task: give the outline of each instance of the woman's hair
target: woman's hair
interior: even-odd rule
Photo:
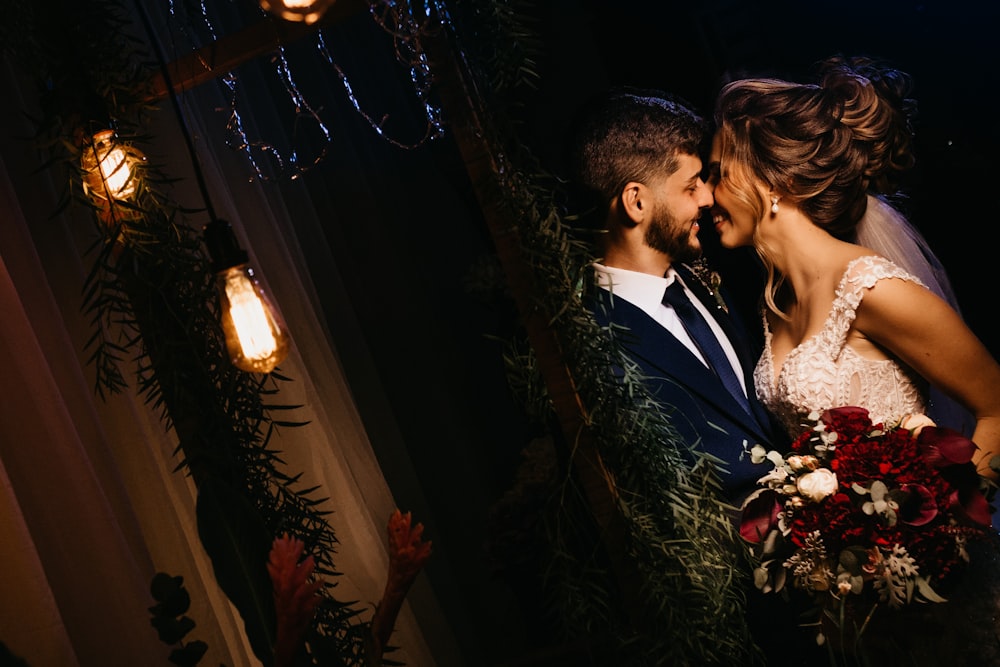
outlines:
[[[787,201],[793,202],[816,224],[838,238],[855,242],[857,227],[867,209],[869,195],[891,194],[898,185],[898,177],[913,164],[912,143],[915,103],[907,97],[912,87],[909,75],[866,58],[845,58],[838,56],[821,62],[819,84],[804,84],[767,78],[737,80],[726,85],[720,93],[715,115],[724,180],[737,197],[761,219],[767,205],[753,184],[763,183]],[[782,280],[776,277],[766,244],[754,243],[769,273],[765,297],[769,307],[781,315],[773,300]]]

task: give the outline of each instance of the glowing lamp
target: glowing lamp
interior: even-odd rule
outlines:
[[[330,6],[334,4],[335,0],[260,0],[260,5],[263,10],[287,21],[296,21],[311,24],[319,20]]]
[[[288,354],[288,334],[283,320],[248,263],[247,253],[240,248],[229,222],[214,219],[204,229],[205,242],[210,254],[221,306],[221,322],[230,359],[234,366],[247,372],[270,373]]]
[[[134,194],[138,181],[137,172],[139,167],[145,160],[145,156],[132,146],[120,143],[114,131],[106,128],[94,134],[91,142],[84,148],[81,159],[84,191],[98,203],[108,204],[112,200],[126,200]]]

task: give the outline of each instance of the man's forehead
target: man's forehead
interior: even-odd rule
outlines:
[[[678,163],[678,168],[674,173],[686,178],[693,174],[696,175],[700,172],[702,161],[699,155],[687,153],[678,153],[677,157]]]

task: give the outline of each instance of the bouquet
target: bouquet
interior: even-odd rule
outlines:
[[[893,425],[873,424],[864,408],[843,407],[809,415],[810,425],[793,443],[787,456],[756,446],[750,453],[756,463],[770,462],[774,468],[760,480],[761,487],[744,502],[740,534],[751,546],[759,563],[754,572],[754,584],[765,593],[781,591],[788,583],[807,592],[824,611],[821,624],[843,631],[845,603],[853,599],[851,607],[868,615],[851,629],[857,639],[878,604],[898,609],[912,602],[945,602],[938,586],[968,561],[967,543],[990,534],[990,509],[980,489],[980,479],[971,461],[976,444],[954,431],[937,427],[925,415],[912,415]],[[816,639],[822,644],[826,639],[822,629]]]

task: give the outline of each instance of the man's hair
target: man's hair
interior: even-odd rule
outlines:
[[[591,99],[581,109],[575,120],[569,157],[572,174],[577,186],[587,190],[607,206],[630,181],[646,182],[654,175],[671,175],[678,167],[677,155],[682,154],[698,155],[707,134],[707,123],[684,101],[661,91],[617,88]]]

